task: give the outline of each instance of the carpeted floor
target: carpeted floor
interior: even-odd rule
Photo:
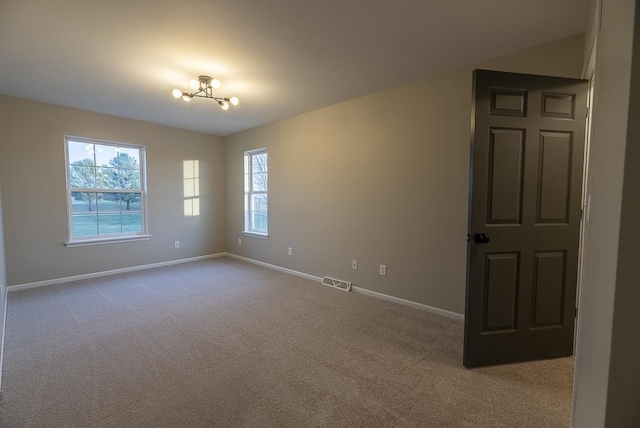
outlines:
[[[335,290],[315,282],[227,258],[221,258],[9,293],[3,384],[0,405],[0,427],[444,427],[569,427],[573,363],[571,358],[470,370],[462,368],[463,323],[367,296]]]

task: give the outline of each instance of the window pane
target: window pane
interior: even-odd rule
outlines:
[[[133,233],[142,232],[142,214],[139,212],[122,212],[122,229],[123,233]]]
[[[119,172],[117,168],[107,167],[97,167],[97,187],[104,189],[120,189]]]
[[[251,211],[256,212],[268,212],[268,199],[267,194],[251,194]]]
[[[140,160],[140,150],[132,148],[128,148],[120,147],[119,150],[120,154],[121,168],[132,168],[132,166],[126,166],[129,165],[135,165],[135,168],[139,168]]]
[[[95,154],[96,162],[97,166],[117,167],[117,149],[115,146],[111,146],[96,144],[95,147]]]
[[[267,172],[267,153],[259,153],[261,154],[256,154],[252,155],[252,172],[256,173],[257,172]]]
[[[124,211],[141,211],[141,199],[142,193],[121,193],[121,209]]]
[[[72,237],[90,236],[94,236],[98,234],[97,225],[97,214],[83,214],[77,215],[73,214],[72,217]]]
[[[98,206],[98,210],[100,213],[107,212],[120,212],[120,193],[104,193],[97,193]]]
[[[135,190],[140,189],[140,170],[133,170],[121,169],[106,167],[98,167],[97,177],[98,187],[106,189],[120,189]]]
[[[75,188],[95,188],[96,182],[95,173],[95,168],[91,166],[83,166],[93,162],[88,159],[84,161],[77,161],[69,166],[69,175],[70,187]]]
[[[120,172],[120,177],[119,177],[121,189],[136,190],[141,188],[140,183],[140,170],[121,169]]]
[[[119,214],[98,214],[98,227],[99,235],[116,234],[122,233],[121,215]]]
[[[96,210],[96,193],[75,192],[71,192],[71,209],[72,213],[95,212]]]
[[[268,214],[265,212],[251,212],[252,226],[252,230],[257,231],[262,231],[266,232],[268,229]]]
[[[74,164],[75,162],[88,160],[88,163],[84,164],[93,166],[94,162],[93,149],[94,145],[80,142],[73,141],[69,141],[68,144],[69,164]]]
[[[268,187],[268,178],[267,173],[254,173],[252,177],[253,177],[253,191],[267,191]]]
[[[119,169],[138,169],[140,168],[138,159],[137,150],[135,151],[136,155],[132,156],[129,149],[120,149],[120,153],[118,157],[119,165]]]

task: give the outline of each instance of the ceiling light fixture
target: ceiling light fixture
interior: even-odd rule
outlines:
[[[217,97],[213,95],[213,89],[217,89],[221,86],[218,80],[206,75],[200,75],[197,80],[192,80],[190,83],[190,87],[196,92],[185,92],[175,88],[172,92],[173,96],[178,99],[181,98],[186,102],[190,101],[194,97],[199,97],[212,99],[216,101],[223,110],[228,110],[231,105],[238,105],[239,101],[238,97]]]

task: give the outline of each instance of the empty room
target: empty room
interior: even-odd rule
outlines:
[[[633,0],[506,1],[296,1],[162,0],[158,1],[2,0],[0,14],[0,427],[640,427],[640,357],[637,265],[640,209],[640,119],[640,9]]]

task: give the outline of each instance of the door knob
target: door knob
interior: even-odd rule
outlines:
[[[485,244],[490,242],[490,237],[487,235],[483,233],[476,233],[474,236],[474,242],[477,243],[481,244]]]

